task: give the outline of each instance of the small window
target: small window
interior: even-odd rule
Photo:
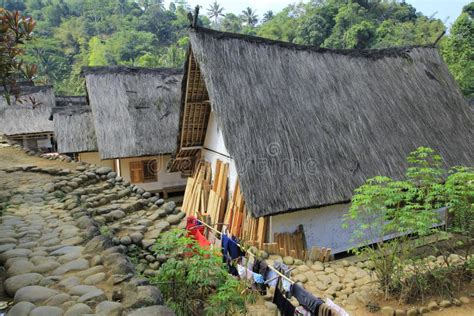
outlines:
[[[147,161],[142,161],[143,165],[143,176],[144,182],[156,182],[157,180],[157,165],[156,160],[145,160]]]
[[[157,182],[157,173],[158,173],[156,160],[143,160],[145,161],[130,162],[131,183]]]

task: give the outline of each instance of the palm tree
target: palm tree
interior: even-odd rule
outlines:
[[[254,10],[249,7],[246,8],[246,9],[242,11],[241,18],[245,24],[246,23],[249,26],[255,26],[255,25],[258,21],[258,15],[256,14],[256,10]]]
[[[219,17],[224,15],[223,12],[224,8],[220,6],[221,5],[216,2],[218,1],[214,1],[211,5],[210,3],[208,10],[207,8],[209,18],[214,20],[215,25],[219,24],[218,23]]]
[[[263,22],[266,22],[272,20],[274,18],[274,14],[272,10],[270,10],[265,13],[264,12],[263,18]]]

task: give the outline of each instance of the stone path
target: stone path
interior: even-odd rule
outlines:
[[[0,265],[4,268],[0,275],[3,280],[0,290],[0,296],[13,304],[7,315],[81,315],[86,314],[109,315],[172,315],[171,311],[165,306],[159,290],[140,277],[126,254],[132,250],[138,253],[138,259],[144,272],[152,274],[159,265],[156,255],[148,249],[160,232],[182,223],[184,215],[172,202],[168,203],[123,181],[107,168],[96,168],[27,156],[20,149],[0,148],[0,211],[2,215],[0,223]]]

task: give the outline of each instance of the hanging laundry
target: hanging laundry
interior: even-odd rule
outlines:
[[[235,276],[239,276],[238,272],[233,261],[238,258],[245,255],[245,254],[238,245],[238,241],[234,238],[230,238],[226,235],[222,233],[222,251],[224,263],[227,263],[229,272]]]
[[[338,316],[349,316],[349,315],[345,310],[328,298],[327,300],[326,298],[326,305],[330,307],[331,309],[332,310],[337,313]]]
[[[310,312],[305,308],[303,306],[300,306],[296,307],[295,311],[295,315],[308,316],[312,316],[311,312]]]
[[[204,237],[204,226],[198,221],[196,217],[190,215],[187,219],[187,223],[186,228],[188,235],[196,240],[201,248],[206,248],[210,246],[210,242]]]
[[[284,295],[281,292],[278,285],[275,288],[274,299],[273,297],[273,302],[278,308],[283,316],[293,316],[295,313],[295,308],[288,299],[286,299]]]
[[[253,269],[252,267],[253,272],[258,273],[264,276],[266,275],[268,269],[268,265],[265,261],[257,259],[254,260]]]
[[[324,301],[319,298],[316,297],[311,293],[304,289],[301,285],[296,283],[291,288],[291,292],[294,297],[298,300],[298,302],[314,315],[318,315],[318,313],[320,305],[324,303]]]
[[[274,271],[272,269],[268,269],[268,270],[265,276],[266,284],[270,287],[275,287],[277,286],[278,278],[278,274]]]

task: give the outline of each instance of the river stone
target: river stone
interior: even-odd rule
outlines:
[[[123,308],[121,304],[117,302],[108,301],[104,301],[99,303],[96,307],[95,311],[96,315],[103,316],[121,316],[122,314]]]
[[[0,245],[0,253],[2,253],[9,250],[16,248],[16,244],[12,243],[10,244],[6,244]]]
[[[89,268],[89,262],[85,259],[77,259],[64,264],[56,269],[52,272],[52,275],[62,275],[68,272],[73,271],[84,270]]]
[[[101,175],[106,175],[112,172],[113,170],[109,167],[100,167],[95,170],[95,172],[96,174]]]
[[[452,303],[450,301],[446,300],[442,300],[439,304],[439,306],[443,307],[444,308],[448,308],[452,306]]]
[[[28,301],[26,302],[36,303],[44,301],[59,293],[54,290],[45,287],[39,286],[33,285],[35,286],[28,286],[21,288],[15,293],[14,300],[15,302]]]
[[[40,282],[43,277],[41,274],[35,273],[27,273],[8,278],[4,283],[4,286],[6,291],[9,296],[13,297],[18,290],[23,287],[31,285],[36,285]]]
[[[395,312],[395,310],[390,306],[383,306],[381,310],[381,314],[385,316],[393,316]]]
[[[460,297],[459,300],[460,300],[462,304],[468,304],[470,303],[470,299],[468,297],[464,296]]]
[[[23,274],[32,272],[34,269],[34,264],[28,261],[24,260],[19,260],[9,268],[8,269],[6,273],[7,277],[11,277]]]
[[[72,276],[60,281],[58,285],[61,288],[69,289],[80,284],[80,280],[78,277]]]
[[[72,253],[81,253],[83,247],[77,246],[64,246],[66,247],[62,247],[50,253],[51,256],[59,256],[66,255]]]
[[[63,315],[63,311],[61,308],[52,306],[39,306],[41,307],[37,307],[30,312],[29,316],[61,316]]]
[[[179,223],[182,217],[182,216],[178,214],[176,215],[170,215],[166,217],[166,221],[171,225],[174,225]]]
[[[16,304],[9,310],[8,315],[9,316],[27,316],[36,306],[33,304],[32,303],[23,301]]]
[[[53,270],[58,268],[60,265],[59,263],[50,261],[52,262],[47,262],[34,266],[32,272],[41,273],[46,273]]]
[[[129,236],[125,236],[121,238],[120,239],[120,243],[124,245],[130,245],[132,242],[131,238]]]
[[[48,299],[45,303],[45,305],[52,306],[59,306],[66,302],[71,300],[71,296],[67,294],[63,293],[62,293],[55,295]]]
[[[161,207],[161,209],[165,210],[167,214],[171,214],[174,210],[176,207],[176,205],[174,201],[164,203]]]
[[[136,287],[130,284],[126,284],[122,289],[123,299],[122,303],[125,309],[132,308],[137,308],[149,305],[159,305],[163,304],[163,299],[160,291],[156,287],[152,286],[138,286]]]
[[[78,302],[83,303],[95,304],[99,302],[107,300],[107,297],[103,291],[99,289],[98,289],[91,291],[81,296],[78,300]]]
[[[283,258],[283,263],[286,265],[291,265],[295,262],[294,261],[293,257],[289,256],[287,256]]]
[[[436,301],[433,301],[429,302],[427,306],[431,311],[438,310],[439,308],[439,307]]]
[[[92,312],[91,308],[87,305],[83,303],[77,303],[68,309],[64,315],[65,316],[80,316],[86,314],[92,314]]]
[[[153,305],[155,306],[144,307],[128,313],[128,316],[148,316],[153,315],[170,316],[174,316],[175,314],[171,309],[165,306],[161,305]]]
[[[99,283],[105,280],[106,278],[106,274],[102,272],[100,273],[99,273],[91,275],[84,279],[83,283],[86,285],[94,285]]]
[[[9,259],[19,257],[23,257],[25,258],[29,256],[32,252],[32,250],[28,249],[16,248],[18,249],[13,249],[6,251],[1,254],[0,255],[0,263],[3,264]]]
[[[72,287],[69,291],[70,295],[74,295],[81,296],[92,291],[94,291],[98,289],[97,287],[88,285],[79,285]]]
[[[140,244],[140,243],[143,239],[143,234],[139,233],[140,232],[137,232],[130,234],[131,241],[135,244]]]

